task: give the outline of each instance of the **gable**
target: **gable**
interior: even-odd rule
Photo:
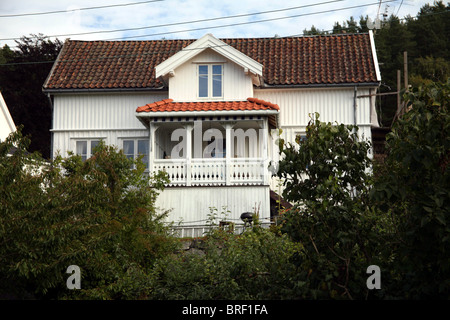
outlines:
[[[361,34],[351,34],[299,37],[273,38],[240,38],[213,40],[209,37],[203,38],[207,46],[219,42],[227,44],[210,48],[215,50],[224,49],[242,53],[232,58],[236,61],[243,55],[248,57],[247,66],[253,60],[262,66],[262,86],[288,87],[295,86],[378,84],[380,80],[375,50],[371,32]],[[162,68],[179,64],[187,57],[182,50],[195,42],[192,51],[201,49],[199,40],[102,41],[66,41],[60,54],[43,88],[47,92],[63,90],[122,90],[126,89],[143,90],[165,89],[165,83],[157,76],[156,69],[159,65],[158,74],[164,74],[168,69]],[[169,59],[178,54],[178,58]],[[246,65],[241,60],[240,65]]]
[[[181,65],[198,55],[206,50],[212,50],[227,59],[240,66],[248,72],[257,76],[262,76],[262,65],[248,56],[222,41],[209,34],[207,34],[164,61],[155,67],[155,75],[158,79],[161,76],[165,76]]]

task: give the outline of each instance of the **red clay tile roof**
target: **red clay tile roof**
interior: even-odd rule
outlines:
[[[263,65],[263,76],[265,84],[283,86],[294,85],[378,83],[376,75],[369,34],[355,34],[277,38],[254,38],[220,39]],[[155,66],[196,40],[160,40],[138,41],[73,41],[69,40],[65,43],[58,59],[44,86],[44,90],[55,89],[101,89],[140,88],[151,89],[163,87],[163,83],[155,77]]]
[[[171,99],[167,99],[136,108],[136,112],[166,112],[189,111],[231,111],[271,110],[279,110],[279,106],[256,98],[248,98],[247,101],[225,101],[203,102],[175,102]]]

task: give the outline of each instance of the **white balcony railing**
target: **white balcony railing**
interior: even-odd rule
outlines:
[[[153,162],[153,171],[166,171],[170,180],[169,186],[178,186],[185,185],[189,186],[206,185],[241,185],[254,184],[252,185],[264,184],[265,180],[265,160],[256,158],[233,158],[228,161],[224,158],[217,159],[215,158],[209,158],[207,159],[155,159]]]

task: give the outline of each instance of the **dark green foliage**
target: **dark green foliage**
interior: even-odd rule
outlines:
[[[450,214],[449,210],[450,196],[449,190],[450,182],[449,168],[450,152],[450,119],[448,111],[450,92],[450,81],[444,84],[432,84],[404,94],[409,110],[395,125],[387,138],[388,156],[385,161],[384,171],[378,176],[372,194],[372,199],[379,209],[389,213],[391,224],[395,227],[392,236],[393,249],[395,256],[390,265],[392,280],[391,294],[407,298],[450,298],[450,292]]]
[[[300,271],[296,280],[304,288],[302,298],[364,298],[367,294],[365,287],[365,270],[376,258],[377,238],[371,238],[377,231],[375,227],[375,216],[369,212],[368,193],[368,171],[370,163],[367,154],[371,143],[358,139],[357,127],[319,122],[317,113],[307,126],[306,139],[297,139],[295,144],[280,145],[282,157],[278,173],[279,178],[285,179],[283,196],[296,205],[284,214],[282,231],[287,233],[293,240],[302,244],[303,250],[297,261]]]
[[[278,235],[268,230],[255,227],[241,235],[233,235],[220,230],[215,230],[204,240],[203,249],[196,252],[185,252],[160,260],[155,270],[156,279],[153,293],[151,297],[155,299],[186,299],[191,300],[202,299],[215,300],[219,299],[236,300],[291,299],[296,296],[294,283],[289,280],[296,274],[296,267],[291,262],[291,257],[299,251],[299,245],[292,242],[284,235]]]
[[[148,180],[143,174],[145,166],[138,160],[136,164],[137,169],[130,170],[131,161],[112,147],[101,144],[91,158],[82,163],[80,156],[71,155],[67,158],[58,157],[51,165],[25,152],[29,141],[21,136],[20,132],[10,136],[1,146],[0,224],[2,228],[0,234],[0,271],[2,282],[1,290],[10,297],[20,298],[28,296],[51,298],[139,298],[145,295],[145,286],[140,287],[147,282],[149,273],[155,261],[175,248],[175,243],[168,237],[166,228],[161,219],[165,216],[155,212],[154,205],[157,194],[166,178],[160,174]],[[78,265],[81,270],[82,290],[69,291],[66,287],[66,270],[69,265]],[[11,156],[5,155],[14,143],[18,150]],[[30,169],[38,170],[31,174]]]
[[[309,125],[306,139],[297,141],[296,145],[281,145],[283,159],[280,163],[279,177],[286,179],[284,196],[297,205],[284,214],[282,229],[295,241],[301,243],[303,250],[294,260],[299,268],[294,281],[304,289],[300,293],[303,298],[330,298],[437,299],[448,299],[450,295],[450,215],[448,205],[450,198],[449,188],[450,122],[448,107],[450,92],[450,80],[445,83],[432,83],[405,93],[404,98],[408,112],[396,123],[387,139],[387,157],[382,165],[374,165],[375,176],[368,175],[369,162],[366,155],[369,145],[357,139],[353,126],[324,124],[314,118]],[[365,284],[367,267],[373,264],[379,266],[381,271],[381,290],[367,291]]]
[[[52,114],[52,110],[48,99],[42,92],[42,87],[62,46],[62,42],[58,40],[52,41],[39,34],[21,38],[17,43],[17,48],[13,51],[6,45],[0,49],[0,63],[4,63],[7,65],[0,65],[0,90],[4,98],[15,124],[23,126],[23,133],[32,137],[29,149],[31,151],[38,151],[42,154],[44,158],[50,158],[50,146],[51,138],[50,134]]]

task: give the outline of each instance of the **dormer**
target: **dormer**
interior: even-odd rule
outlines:
[[[194,42],[155,67],[156,77],[162,78],[169,88],[169,98],[175,101],[242,101],[253,96],[253,85],[259,86],[262,80],[262,65],[251,58],[210,34],[206,35]]]

